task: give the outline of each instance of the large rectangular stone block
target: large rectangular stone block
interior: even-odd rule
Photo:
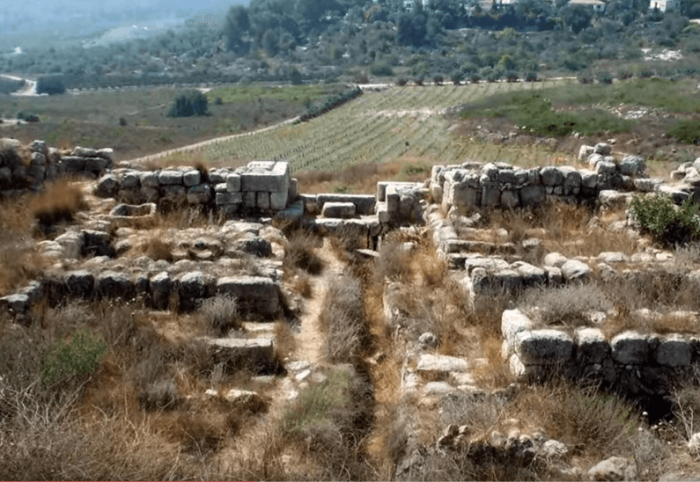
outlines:
[[[256,197],[256,207],[261,210],[270,210],[270,192],[257,192]]]
[[[237,174],[229,174],[226,178],[226,187],[227,191],[232,192],[237,192],[241,191],[241,176]]]
[[[288,194],[289,190],[285,192],[279,192],[281,193],[274,192],[270,193],[270,209],[277,211],[283,210],[287,207],[287,203],[289,198]]]
[[[269,278],[261,277],[249,277],[225,277],[218,280],[216,288],[217,293],[235,297],[238,301],[243,311],[261,316],[266,318],[276,316],[280,308],[279,295],[279,288],[277,284]]]
[[[316,199],[319,209],[323,209],[323,205],[328,202],[345,203],[351,203],[355,205],[357,214],[364,215],[369,215],[374,214],[375,204],[375,196],[371,195],[339,194],[318,194]]]
[[[271,169],[264,169],[253,166],[261,163],[252,163],[239,172],[241,179],[241,190],[245,192],[253,191],[280,192],[287,192],[289,187],[289,166],[287,162],[276,162]],[[265,162],[265,166],[269,165]]]
[[[566,333],[562,331],[549,329],[543,329],[539,330],[524,331],[517,334],[514,343],[515,352],[521,361],[526,365],[559,364],[567,363],[571,358],[573,351],[573,343],[571,337]]]

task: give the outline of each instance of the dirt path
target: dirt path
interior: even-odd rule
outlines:
[[[324,244],[322,248],[317,249],[317,254],[324,261],[325,269],[321,275],[311,278],[313,298],[306,303],[300,321],[300,331],[296,336],[296,350],[291,359],[308,361],[312,367],[323,363],[323,335],[320,324],[320,317],[330,280],[342,272],[343,264],[335,255],[330,246],[330,238],[324,238]]]

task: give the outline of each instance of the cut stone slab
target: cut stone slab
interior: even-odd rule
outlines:
[[[612,355],[615,360],[620,363],[626,365],[642,365],[646,363],[649,355],[649,348],[648,337],[636,332],[627,331],[618,335],[611,340]]]
[[[235,297],[244,311],[266,317],[275,316],[280,308],[279,295],[279,288],[277,284],[269,278],[244,276],[246,277],[225,277],[218,280],[216,288],[217,293]]]
[[[442,373],[457,372],[466,372],[468,368],[467,362],[464,359],[450,356],[425,354],[420,357],[418,362],[417,369],[418,372],[438,372]]]
[[[257,372],[264,371],[272,366],[275,361],[273,339],[266,337],[249,339],[243,338],[223,338],[205,339],[206,342],[212,350],[215,361],[219,363],[224,363],[227,368],[235,370],[245,367]]]
[[[516,335],[514,343],[515,352],[523,363],[527,365],[559,364],[568,362],[572,356],[573,350],[573,343],[571,337],[562,331],[547,329],[542,330],[522,331]]]
[[[354,203],[348,202],[327,202],[323,204],[322,211],[322,216],[328,218],[350,218],[355,216],[356,212],[356,207]]]
[[[369,215],[374,214],[375,204],[376,204],[374,195],[336,194],[318,194],[316,197],[316,203],[319,209],[323,209],[323,206],[327,203],[351,203],[355,206],[357,214],[364,215]]]
[[[578,363],[591,365],[602,363],[604,359],[608,357],[611,351],[610,345],[601,330],[596,328],[578,328],[575,333],[576,353],[576,359]]]
[[[671,334],[660,339],[659,344],[655,352],[655,359],[658,364],[671,367],[690,366],[692,355],[692,348],[690,340],[676,334]]]

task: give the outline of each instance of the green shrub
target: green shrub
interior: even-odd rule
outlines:
[[[168,113],[168,117],[187,117],[208,115],[208,99],[202,92],[195,90],[190,90],[179,95],[175,100]]]
[[[325,381],[311,385],[301,390],[297,399],[283,414],[282,423],[284,431],[288,433],[296,433],[303,432],[311,427],[324,425],[330,422],[335,412],[341,410],[349,405],[351,401],[351,388],[352,378],[350,373],[343,369],[337,369],[330,373]]]
[[[700,120],[689,120],[685,121],[681,121],[667,130],[667,134],[672,137],[677,139],[683,143],[699,145],[700,143]]]
[[[45,93],[51,95],[61,94],[65,93],[66,88],[65,87],[62,77],[58,76],[42,76],[37,79],[37,84],[36,89],[38,94]]]
[[[370,73],[375,76],[390,76],[394,75],[392,67],[388,63],[384,62],[375,62],[370,68]]]
[[[407,80],[403,77],[399,77],[396,82],[396,85],[399,86],[404,86],[407,84]]]
[[[530,71],[525,74],[525,81],[528,82],[534,82],[538,81],[538,76],[536,72],[534,72]]]
[[[602,72],[600,72],[597,77],[600,84],[612,84],[613,82],[613,77],[611,73],[606,71]]]
[[[698,205],[690,198],[683,202],[680,206],[676,206],[670,196],[663,195],[653,196],[642,196],[636,195],[630,205],[630,212],[639,224],[642,232],[650,234],[655,242],[668,246],[682,245],[699,238],[700,232],[700,224],[698,220]]]
[[[79,329],[73,333],[71,337],[55,342],[44,355],[42,362],[42,383],[47,386],[66,381],[76,376],[92,374],[106,355],[108,347],[106,343],[101,337],[86,329]]]

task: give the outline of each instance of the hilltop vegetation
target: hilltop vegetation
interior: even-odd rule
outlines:
[[[402,1],[372,2],[361,0],[295,1],[290,6],[280,0],[254,0],[249,7],[233,6],[225,17],[212,19],[213,24],[192,20],[183,27],[149,38],[89,48],[71,47],[27,50],[24,54],[0,57],[0,70],[36,75],[60,73],[67,88],[116,85],[167,84],[186,82],[255,80],[288,81],[343,79],[362,81],[369,76],[377,78],[397,77],[420,81],[439,77],[456,81],[478,78],[493,80],[511,77],[527,78],[537,74],[590,71],[589,77],[602,79],[637,74],[677,77],[700,73],[697,54],[700,49],[700,29],[687,20],[700,13],[699,3],[685,2],[680,12],[661,13],[649,10],[647,2],[609,1],[605,13],[596,13],[580,5],[554,4],[539,0],[522,0],[512,5],[483,9],[477,1],[460,8],[458,2],[434,1],[424,8],[420,3],[408,11]],[[656,61],[648,50],[677,49],[684,58],[671,61]]]

